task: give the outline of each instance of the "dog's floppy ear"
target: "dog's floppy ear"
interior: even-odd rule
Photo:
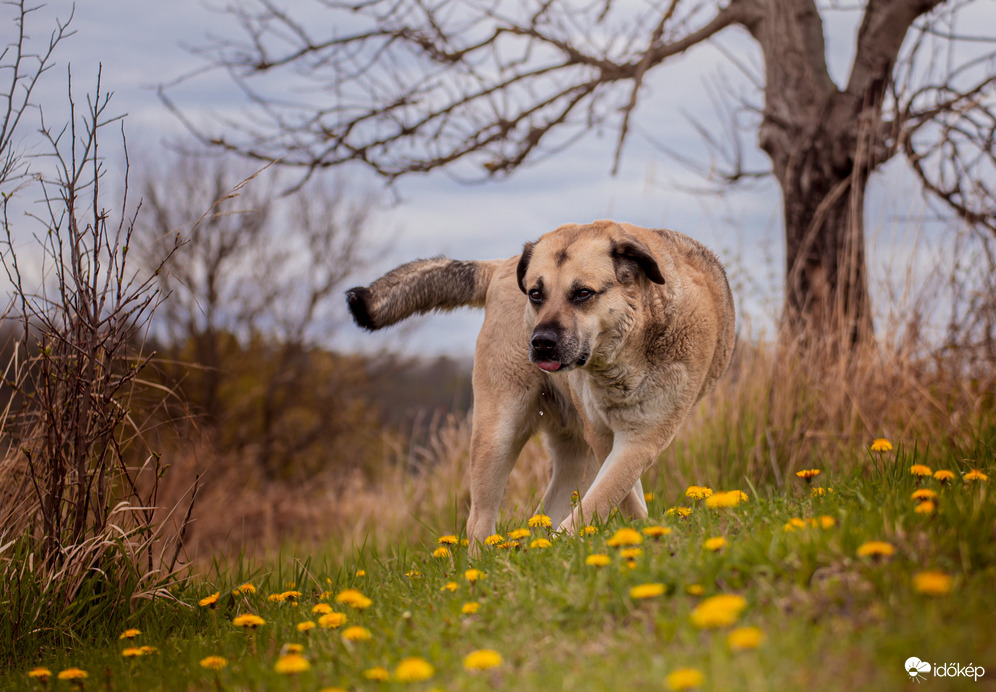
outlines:
[[[628,283],[636,278],[636,271],[642,272],[651,281],[658,284],[665,284],[665,279],[649,247],[641,241],[631,236],[625,236],[612,242],[611,251],[617,278],[622,283]]]
[[[527,242],[524,246],[516,269],[518,286],[524,294],[527,290],[524,283],[526,272],[533,252],[534,242]]]

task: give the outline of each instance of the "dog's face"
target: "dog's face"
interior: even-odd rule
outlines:
[[[646,282],[663,284],[665,280],[651,251],[646,245],[614,225],[595,224],[587,226],[564,226],[525,246],[517,267],[518,285],[528,298],[528,314],[531,327],[530,360],[547,372],[561,372],[587,365],[594,357],[604,359],[624,337],[633,324],[640,294]]]

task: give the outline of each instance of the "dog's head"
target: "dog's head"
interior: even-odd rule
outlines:
[[[640,293],[647,283],[664,284],[665,280],[657,259],[646,244],[614,223],[601,222],[584,226],[563,226],[524,247],[517,266],[518,285],[528,299],[528,318],[532,327],[530,342],[530,360],[547,372],[563,371],[587,365],[594,356],[604,358],[624,337],[634,322]]]

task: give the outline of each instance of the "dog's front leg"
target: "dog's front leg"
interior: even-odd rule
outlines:
[[[611,451],[607,457],[593,483],[579,505],[559,527],[571,534],[585,522],[589,522],[596,516],[605,519],[614,508],[621,505],[623,510],[633,518],[646,518],[647,512],[639,477],[656,460],[659,450],[656,440],[641,438],[632,434],[616,433]]]

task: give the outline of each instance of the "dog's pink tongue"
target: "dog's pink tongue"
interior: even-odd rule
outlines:
[[[556,371],[561,367],[561,363],[554,361],[540,361],[536,363],[538,367],[545,371],[551,372]]]

